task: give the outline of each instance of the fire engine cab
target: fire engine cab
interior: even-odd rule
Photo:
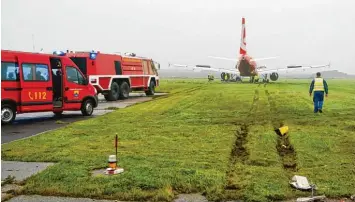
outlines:
[[[97,91],[88,81],[79,69],[71,59],[60,54],[47,54],[2,50],[1,53],[1,121],[5,124],[13,122],[17,113],[39,112],[52,111],[56,115],[60,115],[65,111],[81,110],[82,114],[89,117],[93,112],[94,108],[98,105]]]
[[[151,59],[143,57],[139,57],[134,54],[112,54],[102,53],[98,51],[88,51],[80,52],[67,51],[66,55],[74,62],[87,77],[89,81],[96,89],[99,93],[103,94],[107,101],[114,101],[118,99],[125,99],[129,97],[129,93],[133,91],[144,91],[146,95],[154,95],[155,91],[155,87],[159,85],[159,78],[157,70],[160,69],[160,65]]]

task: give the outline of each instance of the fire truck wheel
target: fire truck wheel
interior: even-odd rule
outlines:
[[[82,104],[81,111],[84,116],[91,116],[93,112],[94,109],[94,105],[92,99],[86,99]]]
[[[148,91],[145,91],[146,95],[154,95],[155,91],[155,85],[154,81],[151,81],[149,86]]]
[[[12,123],[15,119],[16,115],[16,111],[12,105],[8,104],[2,104],[1,111],[1,123],[3,124],[7,124]]]
[[[129,95],[130,88],[127,82],[125,81],[123,81],[120,86],[120,90],[119,95],[120,93],[120,98],[125,99],[126,99],[130,96]]]
[[[119,97],[119,85],[115,82],[114,81],[111,85],[111,89],[107,95],[105,95],[105,99],[108,101],[116,101]]]
[[[58,112],[53,112],[56,118],[57,117],[61,117],[63,113],[63,111],[56,111]]]

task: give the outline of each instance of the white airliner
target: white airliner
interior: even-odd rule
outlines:
[[[171,64],[169,62],[169,67],[171,66],[187,68],[196,71],[206,70],[213,71],[221,72],[221,76],[222,80],[228,80],[233,79],[240,80],[244,77],[250,77],[250,82],[254,82],[254,78],[257,76],[262,76],[263,80],[268,82],[270,77],[270,81],[277,81],[279,77],[278,72],[284,71],[288,72],[297,69],[301,69],[305,70],[308,69],[321,68],[325,68],[330,67],[330,63],[325,65],[305,66],[299,65],[291,66],[287,66],[287,68],[271,69],[266,68],[266,66],[258,66],[256,61],[278,58],[276,55],[276,57],[256,58],[258,59],[253,58],[247,54],[246,45],[246,37],[245,18],[242,18],[241,40],[240,47],[240,54],[238,59],[234,59],[222,57],[208,56],[211,58],[234,61],[237,63],[234,69],[212,68],[208,65],[193,65]]]

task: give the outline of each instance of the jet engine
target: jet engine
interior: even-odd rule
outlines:
[[[223,71],[221,74],[221,79],[224,80],[225,78],[225,73]]]
[[[223,72],[221,74],[221,78],[223,81],[227,81],[231,78],[231,74]]]
[[[279,76],[277,72],[273,72],[272,74],[271,72],[270,78],[273,82],[274,81],[278,80]]]

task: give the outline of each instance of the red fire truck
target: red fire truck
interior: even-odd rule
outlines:
[[[17,113],[53,111],[55,115],[60,115],[64,111],[68,111],[81,110],[82,114],[86,116],[91,115],[98,104],[97,91],[88,81],[76,65],[70,58],[63,56],[58,56],[50,54],[45,54],[15,51],[1,50],[1,121],[5,124],[13,122]]]
[[[157,69],[160,69],[159,64],[151,59],[142,57],[138,57],[134,54],[125,55],[101,53],[93,51],[83,52],[79,52],[67,51],[66,55],[74,62],[87,77],[90,83],[97,89],[98,93],[102,93],[107,101],[114,101],[118,99],[125,99],[129,97],[129,93],[133,91],[144,91],[148,95],[154,95],[155,87],[159,85],[159,78]]]

